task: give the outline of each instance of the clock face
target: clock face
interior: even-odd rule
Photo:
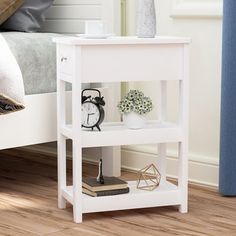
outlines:
[[[94,104],[90,102],[86,102],[82,104],[82,126],[89,128],[94,127],[98,122],[100,118],[100,112],[97,106]]]

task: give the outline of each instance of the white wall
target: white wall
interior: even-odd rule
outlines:
[[[189,156],[190,160],[190,179],[193,181],[213,185],[218,185],[219,143],[220,98],[221,59],[221,44],[222,4],[222,0],[156,0],[157,20],[157,31],[159,35],[170,35],[187,36],[192,38],[191,53],[190,76],[191,80],[190,87],[190,152]],[[155,161],[156,155],[156,146],[137,146],[135,147],[126,147],[123,151],[123,165],[130,167],[137,168],[143,167],[146,162]],[[127,0],[127,32],[131,35],[135,34],[135,16],[137,0]],[[177,170],[176,161],[176,150],[174,146],[170,146],[169,151],[169,175],[175,176]],[[135,84],[131,84],[130,88],[140,88],[152,97],[157,91],[153,85]],[[171,118],[175,119],[174,112],[177,108],[170,105],[169,109]],[[175,98],[170,95],[169,100],[174,102]],[[174,85],[170,87],[170,91],[174,91]],[[155,107],[158,108],[156,103]]]

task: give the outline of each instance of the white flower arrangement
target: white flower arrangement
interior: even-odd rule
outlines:
[[[130,90],[128,94],[119,102],[118,107],[119,111],[123,114],[129,113],[133,111],[141,115],[145,114],[149,112],[153,109],[153,105],[152,100],[148,97],[144,96],[144,93],[138,90]]]

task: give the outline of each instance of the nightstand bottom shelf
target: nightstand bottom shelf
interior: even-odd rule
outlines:
[[[130,190],[129,194],[124,194],[112,196],[98,197],[91,197],[85,194],[82,195],[82,212],[85,213],[100,212],[120,210],[130,209],[145,208],[163,206],[172,206],[181,204],[181,192],[177,186],[167,181],[165,183],[161,183],[159,187],[152,191],[140,190],[136,188],[136,181],[129,181],[128,183]],[[73,186],[68,186],[63,190],[62,194],[65,199],[73,205]]]

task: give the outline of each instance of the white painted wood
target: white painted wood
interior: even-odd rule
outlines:
[[[57,134],[58,160],[58,207],[62,209],[66,207],[66,202],[62,194],[63,189],[66,187],[66,177],[67,179],[66,170],[66,137],[62,135],[62,134],[58,132]],[[59,92],[57,94],[57,129],[58,129],[64,124],[66,124],[66,99],[65,82],[58,78],[57,83],[57,88]],[[57,57],[57,73],[59,73],[58,69],[60,68],[59,64],[61,63],[60,57]],[[57,47],[57,55],[59,51]]]
[[[25,104],[26,108],[20,112],[14,113],[8,115],[0,116],[1,131],[0,138],[0,150],[2,149],[11,148],[36,144],[41,143],[51,142],[57,140],[56,123],[56,97],[56,93],[47,93],[49,94],[30,95],[26,96],[25,100]]]
[[[58,56],[57,54],[58,60],[60,73],[66,74],[67,76],[70,75],[71,77],[73,66],[72,62],[73,56],[73,51],[71,47],[67,45],[59,45],[60,49],[58,49]],[[71,81],[71,78],[67,80],[70,81]]]
[[[90,131],[83,129],[82,134],[82,147],[88,148],[89,147],[96,147],[115,146],[124,145],[145,144],[165,142],[179,142],[182,138],[182,134],[181,129],[178,125],[165,122],[161,123],[157,121],[149,121],[144,129],[136,130],[132,130],[127,128],[124,124],[119,122],[105,123],[101,124],[101,132],[97,131]],[[69,133],[69,136],[72,136],[73,132],[71,125],[67,125],[65,129],[63,126],[63,130],[67,129],[67,133]]]
[[[184,65],[183,69],[184,73],[184,78],[183,80],[178,83],[180,83],[179,90],[180,113],[180,117],[179,121],[183,131],[183,139],[179,144],[179,180],[178,185],[181,190],[181,204],[178,210],[182,213],[187,213],[188,209],[188,137],[188,130],[189,108],[189,99],[187,99],[189,96],[189,46],[185,45],[183,49],[184,53]]]
[[[81,90],[82,70],[82,66],[80,62],[81,58],[81,48],[77,47],[73,48],[74,55],[72,59],[73,65],[72,75],[73,79],[72,86],[72,118],[73,148],[73,186],[74,186],[73,191],[73,208],[74,220],[77,224],[82,222],[82,164],[82,146],[81,141],[82,137],[81,132]]]
[[[103,147],[102,150],[102,159],[104,164],[103,165],[103,175],[106,176],[112,176],[119,177],[121,174],[121,167],[120,169],[121,163],[121,150],[120,146],[116,146],[118,147],[109,148],[111,147]]]
[[[66,188],[62,190],[62,195],[65,201],[67,200],[67,201],[73,205],[73,200],[74,202],[73,197],[73,188],[70,188],[70,191],[67,190],[68,187],[66,187]]]
[[[192,1],[186,0],[172,0],[172,7],[171,16],[175,18],[221,18],[223,14],[223,0],[190,0]]]
[[[158,144],[158,157],[159,159],[157,163],[159,164],[157,166],[159,171],[161,175],[161,181],[162,183],[166,181],[167,164],[167,150],[166,143],[162,143]]]
[[[163,206],[178,205],[180,202],[180,191],[174,186],[169,183],[163,186],[161,186],[155,191],[149,192],[141,190],[136,190],[136,182],[132,183],[129,183],[130,193],[121,195],[104,197],[97,197],[97,198],[86,196],[88,195],[83,195],[83,213],[101,212],[108,211],[123,210],[130,209],[145,208]]]
[[[117,107],[117,105],[121,99],[121,83],[103,83],[102,82],[101,87],[108,88],[106,89],[106,93],[104,96],[106,103],[106,105],[113,104],[112,106],[109,106],[109,111],[106,112],[106,114],[105,121],[110,122],[121,121],[121,115],[118,110]]]
[[[144,45],[140,46],[138,52],[135,47],[130,47],[129,45],[121,46],[117,45],[115,46],[105,45],[103,46],[85,47],[83,51],[85,55],[83,59],[84,70],[83,81],[98,82],[102,79],[102,82],[116,82],[120,81],[124,82],[129,81],[143,81],[144,76],[148,81],[156,80],[156,75],[152,73],[155,69],[159,75],[165,74],[166,80],[174,80],[182,78],[182,71],[180,70],[182,61],[180,52],[181,48],[180,46],[163,46],[157,47],[153,45],[147,47]],[[161,77],[157,75],[157,79],[161,79]],[[174,50],[166,50],[170,48]],[[149,63],[145,63],[148,59]],[[172,70],[168,70],[171,66]],[[89,68],[93,68],[93,70],[89,70]]]
[[[101,151],[101,155],[103,160],[103,172],[104,176],[114,176],[119,177],[121,174],[121,146],[117,146],[112,148],[110,147],[103,147]],[[107,91],[108,92],[107,97],[105,96],[105,101],[109,104],[113,104],[113,106],[110,106],[109,110],[106,110],[106,121],[111,121],[115,122],[116,121],[120,121],[120,115],[118,111],[117,106],[118,103],[121,99],[121,84],[119,83],[103,83],[102,86],[108,88]]]
[[[96,145],[96,139],[99,146],[106,146],[125,145],[140,144],[155,143],[159,143],[162,139],[164,143],[165,142],[175,142],[182,139],[181,131],[178,125],[165,122],[149,121],[143,129],[137,130],[132,130],[127,128],[124,124],[119,122],[113,123],[104,123],[101,127],[103,131],[101,132],[96,132],[90,133],[84,130],[83,130],[82,134],[84,138],[82,142],[84,147],[92,146]]]
[[[161,82],[160,80],[160,89],[159,94],[160,92],[159,99],[159,118],[161,122],[164,122],[167,118],[167,81],[162,80]],[[167,153],[167,148],[165,143],[162,143],[158,144],[158,155],[159,159],[158,164],[158,168],[161,175],[161,181],[162,183],[166,181],[167,162],[167,158],[166,151]]]
[[[159,116],[159,120],[161,121],[165,121],[167,117],[167,81],[165,80],[161,80],[160,83],[159,95],[158,99],[159,107],[158,105]]]
[[[81,84],[83,72],[82,63],[82,49],[78,47],[65,45],[58,45],[57,49],[58,51],[57,55],[58,65],[58,80],[63,80],[64,78],[68,81],[72,81],[72,126],[71,130],[66,128],[66,123],[60,123],[58,130],[61,135],[65,138],[71,138],[73,142],[73,185],[77,187],[74,190],[74,196],[73,200],[74,214],[74,221],[78,223],[82,222],[82,217],[81,206],[77,204],[80,202],[82,185],[81,181],[82,179],[82,149],[81,134],[80,125],[81,123],[79,117],[81,117]],[[109,171],[109,175],[120,175],[120,153],[118,153],[121,149],[114,149],[114,151],[112,147],[106,147],[103,153],[104,155],[104,165],[108,167],[112,167]],[[60,159],[59,163],[63,162],[66,158],[66,154],[61,152],[59,157]],[[64,191],[60,190],[60,195],[59,199],[61,199]],[[59,171],[62,175],[66,175],[66,173]],[[64,186],[60,186],[60,189],[65,189]],[[119,170],[114,173],[112,172],[119,168]],[[114,113],[113,115],[109,117],[115,117]],[[59,89],[59,94],[61,91]],[[65,77],[65,73],[67,76]],[[60,202],[63,200],[59,200]]]
[[[188,211],[188,167],[187,154],[188,150],[187,147],[187,143],[183,142],[180,142],[179,145],[179,173],[178,177],[179,179],[178,185],[181,190],[181,203],[179,207],[179,211],[182,213],[187,213]]]
[[[165,75],[165,80],[179,80],[183,78],[182,63],[183,52],[181,44],[189,41],[188,39],[182,38],[158,37],[155,39],[144,39],[144,40],[131,37],[116,37],[104,40],[90,40],[71,37],[65,38],[57,38],[54,40],[60,44],[83,46],[83,82],[109,82],[132,81],[143,81],[143,79],[148,80],[160,80],[163,78],[157,75]],[[137,50],[137,45],[139,45],[139,50]],[[145,62],[149,60],[149,64]],[[152,73],[156,70],[156,74]],[[67,59],[68,63],[71,60]]]
[[[65,44],[70,45],[68,51],[72,51],[72,57],[67,60],[72,65],[67,65],[73,69],[71,73],[72,79],[73,96],[72,108],[73,118],[72,125],[61,124],[58,131],[72,138],[73,142],[73,187],[63,188],[62,195],[70,202],[73,200],[74,221],[78,223],[82,222],[82,213],[113,210],[172,205],[179,205],[180,212],[184,213],[187,212],[187,189],[188,173],[187,169],[188,133],[188,68],[189,64],[188,51],[188,46],[189,40],[178,38],[178,44],[175,38],[157,39],[143,40],[131,38],[115,38],[114,41],[108,39],[106,45],[104,40],[95,40],[93,44],[90,40],[71,40],[71,38],[64,39],[55,39],[58,45]],[[137,190],[133,184],[129,185],[132,193],[114,196],[94,198],[83,196],[81,187],[82,177],[82,147],[98,147],[127,145],[136,144],[159,143],[159,153],[161,160],[161,170],[165,180],[166,170],[166,143],[177,142],[180,146],[180,152],[179,156],[180,162],[178,187],[174,186],[165,181],[162,181],[160,187],[155,191],[149,193]],[[146,81],[151,80],[161,80],[161,117],[160,121],[149,121],[145,128],[138,130],[131,130],[126,128],[122,122],[117,122],[105,123],[101,125],[101,132],[82,129],[80,119],[81,115],[80,94],[81,83],[94,81],[91,76],[96,76],[99,78],[94,82],[108,82],[108,74],[110,77],[110,81],[121,81],[124,74],[123,70],[116,70],[116,65],[124,67],[123,60],[129,65],[125,71],[129,76],[124,77],[126,81],[135,81],[134,77],[130,75],[130,70],[134,69],[143,75],[142,80]],[[175,80],[179,80],[180,86],[180,119],[179,124],[171,124],[166,122],[167,86],[165,80],[169,80],[168,71],[178,71]],[[58,69],[58,79],[60,79],[60,74],[70,73],[63,69]],[[98,71],[95,63],[89,64],[95,58],[100,68]],[[111,150],[104,149],[103,153],[108,157]],[[91,68],[95,69],[95,73],[88,76],[88,72]],[[140,60],[142,63],[142,68],[143,72],[138,68]],[[153,67],[147,67],[154,62],[159,62]],[[106,73],[111,67],[114,74]],[[152,76],[150,78],[148,69],[152,69]],[[58,46],[58,49],[64,52],[64,47]],[[141,59],[137,55],[142,55],[146,60]],[[119,50],[123,53],[116,57]],[[134,56],[129,58],[131,51]],[[166,67],[163,71],[159,68]],[[165,64],[168,63],[168,70]],[[128,56],[129,60],[125,61]],[[162,57],[160,61],[160,53]],[[99,57],[96,56],[98,52]]]
[[[73,139],[73,137],[72,128],[65,125],[61,125],[60,128],[60,133],[65,137],[69,139]]]
[[[187,44],[191,42],[190,38],[184,37],[180,37],[162,36],[158,36],[154,38],[138,38],[134,36],[120,37],[111,37],[107,39],[92,39],[94,40],[84,38],[74,37],[70,36],[72,37],[58,37],[54,38],[54,42],[67,45],[67,44],[72,45],[141,45],[157,45],[159,44],[163,46],[167,44],[172,44],[170,45],[177,44]]]
[[[68,83],[72,83],[72,79],[71,75],[69,75],[65,73],[61,73],[61,80],[62,80]],[[61,58],[61,57],[60,56],[60,58]]]
[[[83,194],[83,213],[99,212],[119,210],[142,208],[161,206],[177,205],[181,202],[180,195],[180,190],[173,184],[167,181],[165,184],[161,184],[158,188],[153,191],[148,191],[140,190],[136,189],[136,181],[129,181],[128,186],[130,187],[130,191],[128,194],[124,194],[115,196],[95,197],[91,197],[87,195]],[[68,202],[73,198],[73,186],[68,186],[65,190]]]

